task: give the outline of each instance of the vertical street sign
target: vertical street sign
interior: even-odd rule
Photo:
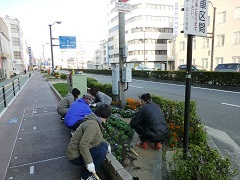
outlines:
[[[184,7],[184,34],[188,34],[198,36],[207,36],[207,29],[208,11],[208,0],[185,0]]]
[[[183,145],[185,157],[186,159],[188,155],[189,128],[190,126],[190,112],[191,90],[191,84],[192,52],[192,44],[193,36],[207,36],[207,32],[208,8],[208,0],[185,0],[184,7],[184,34],[186,34],[188,38],[187,39],[187,63],[186,78],[185,99],[185,103],[184,124],[184,134]]]
[[[116,2],[115,5],[116,9],[117,7],[118,12],[121,12],[126,13],[131,12],[132,9],[131,4],[124,2]]]

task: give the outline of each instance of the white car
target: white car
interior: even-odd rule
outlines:
[[[137,66],[133,69],[137,70],[141,70],[152,71],[152,69],[146,66]]]

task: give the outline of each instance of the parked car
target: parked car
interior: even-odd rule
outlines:
[[[197,65],[192,65],[192,71],[206,71],[208,70],[203,67],[198,65]],[[178,70],[186,70],[187,69],[187,65],[185,64],[181,65],[179,65],[177,69]]]
[[[146,66],[137,66],[133,69],[136,70],[143,70],[152,71],[152,69]]]
[[[222,64],[218,64],[215,68],[214,71],[218,71],[229,72],[240,72],[240,63],[226,63]]]

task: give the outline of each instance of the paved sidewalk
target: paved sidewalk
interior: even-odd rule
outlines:
[[[81,169],[70,164],[66,157],[66,150],[70,137],[70,130],[65,125],[61,123],[60,118],[56,111],[56,107],[58,103],[58,99],[50,87],[50,85],[42,76],[39,72],[35,72],[24,87],[21,90],[11,105],[2,116],[0,122],[0,179],[7,180],[11,179],[18,180],[30,180],[34,179],[45,180],[59,179],[70,180],[80,179]],[[99,176],[105,177],[103,170],[100,170]]]

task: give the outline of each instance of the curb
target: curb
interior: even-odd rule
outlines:
[[[112,179],[117,180],[133,180],[133,178],[128,171],[124,169],[124,168],[121,164],[111,153],[107,153],[107,155],[105,161],[103,162],[103,166],[105,169],[109,174]],[[62,99],[62,97],[58,91],[54,88],[52,84],[48,82],[50,86],[50,87],[53,91],[57,98],[60,100]]]

